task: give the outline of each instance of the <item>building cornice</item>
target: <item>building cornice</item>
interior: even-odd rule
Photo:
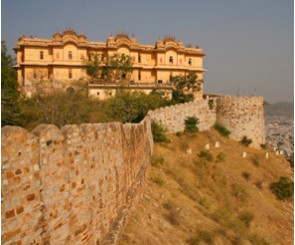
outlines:
[[[150,45],[138,44],[137,40],[133,36],[131,37],[124,33],[120,33],[113,37],[111,36],[107,38],[106,42],[100,42],[88,41],[85,35],[82,34],[78,35],[75,31],[71,30],[67,30],[62,33],[63,34],[57,33],[54,34],[52,39],[45,39],[34,37],[27,38],[23,35],[18,41],[17,45],[13,48],[15,51],[20,50],[24,47],[40,47],[45,48],[62,47],[70,43],[71,43],[79,48],[83,48],[97,50],[101,49],[104,50],[114,50],[118,49],[123,46],[127,47],[130,51],[149,52],[154,52],[159,53],[166,52],[171,49],[174,49],[176,52],[184,54],[189,54],[201,56],[206,56],[202,49],[198,47],[194,48],[190,47],[185,47],[183,43],[176,41],[172,36],[166,36],[163,40],[159,39],[155,45]]]

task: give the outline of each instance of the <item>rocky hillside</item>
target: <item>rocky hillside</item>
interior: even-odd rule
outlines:
[[[259,150],[248,148],[236,142],[222,137],[214,130],[200,133],[195,137],[185,135],[179,136],[173,135],[169,136],[170,143],[155,144],[152,166],[147,188],[144,196],[131,217],[129,223],[121,233],[119,241],[119,245],[140,244],[144,245],[183,244],[218,244],[222,245],[231,244],[241,245],[252,244],[258,245],[275,244],[280,244],[284,245],[293,244],[293,200],[279,201],[269,188],[270,184],[279,180],[281,176],[287,176],[293,179],[293,173],[287,161],[281,156],[277,156],[269,150]],[[210,144],[210,150],[205,152],[205,144]],[[221,144],[219,148],[214,147],[216,140]],[[242,152],[247,152],[247,158],[242,158]],[[266,152],[270,152],[269,159],[265,159]]]

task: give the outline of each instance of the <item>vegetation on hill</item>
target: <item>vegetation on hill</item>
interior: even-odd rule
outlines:
[[[277,198],[270,186],[273,183],[277,183],[281,176],[285,176],[292,180],[293,172],[286,160],[281,156],[276,156],[272,151],[269,155],[269,159],[265,159],[265,150],[247,148],[239,143],[221,136],[215,129],[204,132],[199,132],[197,138],[184,134],[180,136],[168,135],[169,141],[155,144],[151,170],[145,194],[132,215],[128,224],[121,233],[118,245],[133,244],[152,244],[156,245],[169,244],[253,244],[257,245],[276,244],[293,244],[293,198],[283,201]],[[220,148],[211,148],[205,151],[203,147],[207,144],[214,145],[216,141],[220,141]],[[247,158],[241,158],[242,151],[247,151]],[[186,153],[188,149],[192,149],[191,154]]]
[[[184,125],[185,123],[185,129],[184,131],[189,134],[191,135],[195,135],[199,130],[197,126],[199,123],[199,119],[195,117],[187,117],[185,120]]]
[[[228,138],[231,132],[219,122],[216,122],[214,125],[214,127],[220,134],[221,135]]]
[[[173,103],[184,103],[189,102],[194,100],[194,96],[193,92],[198,91],[200,91],[201,87],[200,83],[202,83],[202,81],[200,81],[195,73],[192,72],[186,75],[171,76],[170,78],[170,82],[174,85],[175,89],[174,89],[172,94],[173,96]]]
[[[118,90],[115,96],[107,100],[103,101],[94,100],[88,97],[86,87],[81,85],[80,88],[76,86],[74,91],[66,92],[57,91],[54,93],[45,94],[39,93],[35,94],[32,98],[22,98],[19,103],[21,114],[21,119],[25,128],[32,129],[42,123],[49,124],[53,124],[59,127],[68,124],[95,123],[117,121],[124,123],[132,122],[137,123],[143,119],[149,110],[152,110],[169,104],[169,102],[156,91],[147,95],[142,93],[123,90],[124,89]]]
[[[8,53],[7,48],[5,42],[2,41],[1,44],[1,126],[10,125],[21,125],[20,116],[20,110],[18,104],[19,97],[17,77],[16,71],[12,67],[15,61]]]

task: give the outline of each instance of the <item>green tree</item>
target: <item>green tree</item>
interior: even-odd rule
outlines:
[[[286,200],[290,199],[293,195],[294,189],[294,181],[288,177],[286,176],[281,176],[279,181],[274,183],[270,184],[270,188],[272,192],[276,195],[279,200]]]
[[[96,54],[93,54],[91,60],[89,61],[87,61],[86,68],[87,76],[88,74],[91,78],[93,82],[94,82],[98,81],[100,77],[100,73],[102,66],[101,67],[102,57],[100,55]]]
[[[154,92],[147,95],[143,93],[127,91],[120,88],[117,92],[115,97],[109,99],[106,103],[106,112],[109,119],[119,121],[124,123],[128,122],[132,122],[136,123],[141,121],[145,116],[149,110],[153,110],[166,105],[167,101],[162,97],[160,93]]]
[[[185,75],[171,76],[170,79],[174,87],[173,94],[173,100],[177,103],[183,103],[187,102],[192,101],[194,100],[194,96],[193,92],[198,91],[201,89],[198,83],[201,82],[197,80],[197,74],[193,72],[188,73],[190,74]]]
[[[19,86],[17,80],[17,76],[16,72],[13,67],[15,60],[8,53],[6,44],[3,40],[1,43],[1,102],[1,110],[2,114],[1,119],[1,126],[10,125],[21,125],[20,118],[20,111],[18,106],[19,92],[18,90]]]
[[[185,120],[185,132],[186,132],[192,135],[195,135],[199,130],[197,126],[199,123],[199,119],[195,117],[187,117]]]
[[[31,129],[42,123],[49,124],[53,124],[59,127],[68,124],[76,124],[85,123],[89,122],[92,111],[94,110],[96,105],[89,99],[85,91],[84,84],[78,85],[78,82],[74,89],[67,92],[60,90],[55,89],[54,93],[37,93],[32,96],[32,98],[24,98],[20,101],[20,105],[22,112],[22,119],[24,124],[27,128]]]
[[[128,55],[116,53],[113,56],[93,54],[91,60],[86,62],[86,69],[87,73],[94,82],[103,80],[112,81],[114,82],[126,79],[126,80],[130,79],[130,74],[132,71],[132,67],[133,65],[131,57]]]
[[[118,81],[126,79],[129,79],[129,75],[132,71],[132,65],[133,65],[132,61],[131,56],[117,53],[112,56],[108,57],[106,66],[111,70],[111,76],[113,81]]]

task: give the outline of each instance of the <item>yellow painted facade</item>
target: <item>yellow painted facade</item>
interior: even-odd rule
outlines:
[[[74,30],[66,30],[62,34],[58,33],[54,34],[52,39],[44,39],[33,37],[29,37],[22,36],[14,49],[17,55],[17,65],[15,66],[18,76],[18,80],[25,90],[29,91],[33,81],[42,80],[61,81],[65,84],[65,88],[70,86],[71,82],[76,80],[88,78],[85,69],[86,62],[92,54],[101,54],[111,56],[117,53],[125,54],[131,56],[133,64],[133,69],[129,80],[135,83],[162,84],[169,84],[171,75],[184,75],[190,72],[196,72],[198,76],[198,80],[202,80],[205,69],[203,67],[203,58],[204,54],[202,49],[198,47],[195,48],[187,47],[182,43],[169,36],[156,41],[155,45],[139,45],[136,39],[125,34],[117,34],[115,37],[111,36],[107,38],[106,42],[96,42],[88,41],[85,35],[82,34],[78,35]]]

